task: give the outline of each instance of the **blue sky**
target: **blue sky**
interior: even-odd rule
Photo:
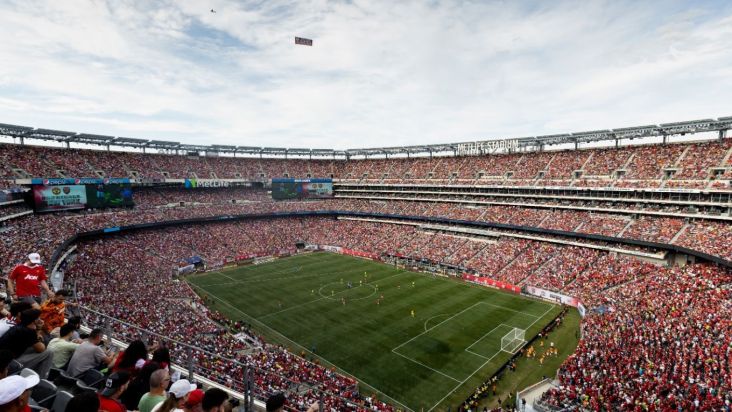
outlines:
[[[164,1],[0,0],[0,122],[108,135],[174,140],[187,143],[326,148],[373,147],[540,135],[732,115],[732,2],[512,1],[223,1]],[[315,39],[314,47],[294,46],[294,35]]]

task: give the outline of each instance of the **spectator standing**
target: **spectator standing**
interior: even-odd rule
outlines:
[[[93,329],[90,334],[87,340],[78,346],[69,362],[67,371],[70,376],[75,377],[79,377],[85,372],[90,369],[95,369],[107,365],[112,365],[115,359],[112,353],[106,352],[103,348],[99,346],[102,342],[102,329]]]
[[[53,292],[48,287],[45,267],[41,265],[41,259],[39,253],[32,253],[28,255],[28,261],[19,265],[14,268],[8,278],[8,291],[12,299],[26,301],[35,305],[39,305],[41,301],[41,288],[45,291],[49,297],[53,296]]]

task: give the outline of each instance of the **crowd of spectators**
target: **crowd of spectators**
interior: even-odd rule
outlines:
[[[731,273],[714,266],[700,264],[679,268],[628,268],[625,264],[603,274],[599,264],[583,283],[575,282],[573,288],[583,296],[607,300],[607,310],[591,312],[582,322],[582,338],[575,353],[566,360],[559,371],[560,387],[546,392],[540,402],[546,409],[579,408],[583,410],[625,410],[692,411],[729,410],[732,399],[732,325],[729,320],[732,315],[732,292],[728,287]]]
[[[480,256],[508,256],[490,259],[472,265],[493,278],[564,292],[581,298],[589,308],[611,307],[610,311],[592,312],[584,326],[581,350],[565,364],[562,374],[563,380],[601,382],[587,370],[611,370],[626,394],[638,389],[636,381],[628,382],[623,373],[639,377],[656,375],[667,357],[661,349],[669,345],[681,345],[675,330],[661,327],[636,339],[659,339],[659,348],[637,354],[645,363],[633,362],[629,365],[616,365],[613,356],[597,353],[597,345],[585,351],[586,339],[598,339],[610,349],[621,343],[605,335],[609,330],[624,336],[634,336],[625,325],[628,317],[615,318],[624,311],[633,311],[635,317],[651,327],[648,316],[659,316],[658,311],[664,308],[664,321],[680,325],[680,316],[691,316],[692,322],[686,328],[703,332],[709,325],[717,329],[699,341],[683,337],[690,347],[700,347],[700,342],[721,342],[712,346],[709,353],[729,355],[729,326],[714,326],[713,320],[729,314],[730,307],[721,297],[729,298],[729,291],[718,287],[731,281],[729,274],[713,266],[694,265],[684,269],[667,269],[633,259],[584,248],[502,239],[494,243],[466,239],[450,255],[463,250],[481,250]],[[243,363],[259,365],[265,371],[274,366],[307,361],[267,344],[260,336],[255,339],[265,348],[257,355],[237,356],[243,347],[225,334],[215,334],[220,325],[209,320],[216,317],[204,311],[201,318],[188,316],[197,326],[181,321],[182,312],[189,313],[191,302],[199,302],[194,294],[180,284],[164,286],[169,299],[163,312],[156,313],[102,298],[104,288],[136,288],[160,295],[159,274],[174,268],[179,257],[194,254],[223,257],[217,246],[225,237],[231,246],[240,245],[239,253],[256,244],[271,254],[295,252],[293,248],[282,248],[283,244],[300,240],[384,253],[391,247],[428,256],[441,256],[446,252],[429,251],[432,244],[424,240],[441,234],[421,234],[411,227],[366,222],[312,218],[297,222],[289,220],[267,222],[275,229],[267,231],[245,225],[264,225],[263,221],[231,224],[217,224],[204,228],[185,228],[165,233],[163,242],[153,240],[159,233],[138,234],[110,242],[101,242],[85,245],[71,270],[72,276],[77,276],[85,304],[126,321],[187,342],[193,341],[207,351],[230,354],[231,358]],[[719,369],[729,368],[729,359],[712,367],[704,367],[700,375],[692,370],[712,358],[692,357],[678,356],[690,366],[683,384],[672,380],[668,385],[693,386],[694,382],[704,381],[692,392],[702,402],[713,402],[725,390],[724,375]],[[606,402],[605,407],[627,401],[624,396],[613,395],[597,383],[596,392],[575,383],[546,396],[548,402]],[[276,369],[288,379],[263,373],[257,384],[274,391],[295,382],[330,382],[319,386],[342,396],[353,393],[341,389],[343,376],[330,381],[319,372],[314,375],[287,375],[286,367]],[[217,376],[227,376],[221,382],[236,387],[237,377],[231,378],[231,365],[224,359],[213,361],[206,352],[199,354],[201,367]],[[668,288],[670,308],[663,307],[663,298],[655,301],[652,311],[631,308],[641,300],[646,283],[656,286],[648,290],[656,293]],[[693,305],[721,310],[722,314],[704,317],[693,306],[689,311],[683,308],[686,296]],[[656,393],[655,402],[666,402],[653,385],[645,384],[642,390]],[[289,239],[277,238],[285,226],[292,229]],[[574,366],[578,356],[585,356],[581,370]],[[76,270],[90,265],[88,275],[77,274]],[[702,294],[710,293],[711,304],[702,303]],[[314,399],[306,396],[300,402],[303,406]],[[191,236],[202,240],[196,246],[190,240]],[[598,355],[603,358],[602,368],[597,362]],[[255,233],[259,236],[253,240],[245,239]],[[139,268],[152,267],[151,274]],[[118,263],[101,266],[100,261]],[[530,272],[528,277],[520,278],[520,273]],[[443,239],[435,242],[435,248],[442,244]],[[309,368],[320,368],[315,364],[307,364]],[[396,239],[408,239],[400,244]],[[302,373],[301,365],[294,369]]]
[[[674,243],[688,248],[702,251],[709,254],[731,260],[732,256],[732,231],[729,224],[725,222],[714,222],[699,220],[691,222],[684,232],[678,238]]]
[[[126,177],[156,179],[170,178],[227,179],[246,179],[256,181],[278,177],[333,177],[338,179],[386,182],[429,182],[443,184],[477,184],[486,183],[502,185],[577,186],[658,187],[668,178],[663,170],[671,168],[675,171],[667,186],[697,188],[707,186],[712,168],[728,168],[722,162],[732,145],[726,140],[720,141],[646,145],[620,148],[606,148],[461,157],[443,157],[402,159],[330,160],[295,158],[291,159],[159,154],[57,148],[9,144],[0,144],[0,178],[31,177]],[[580,171],[585,177],[577,178],[574,171]],[[623,170],[624,174],[614,174],[618,170]]]
[[[315,218],[255,220],[171,228],[82,243],[67,271],[68,280],[77,282],[80,303],[86,307],[180,342],[194,345],[200,349],[195,352],[199,370],[222,383],[236,388],[243,374],[242,363],[258,367],[256,378],[261,397],[281,389],[303,384],[314,389],[298,392],[297,404],[305,406],[317,398],[316,390],[326,390],[331,396],[330,405],[340,405],[344,398],[355,404],[368,402],[357,394],[354,381],[297,356],[256,336],[251,339],[255,344],[240,342],[224,331],[220,315],[208,311],[200,298],[182,283],[174,281],[172,276],[185,258],[199,256],[212,265],[222,265],[240,256],[292,254],[296,252],[295,243],[299,241],[340,246],[378,254],[398,254],[461,266],[497,280],[561,291],[581,298],[589,307],[610,306],[617,311],[621,304],[637,298],[629,288],[649,279],[657,283],[661,273],[673,286],[672,276],[677,275],[697,286],[702,280],[710,291],[716,291],[727,275],[700,264],[680,272],[591,249],[506,237],[490,240],[423,231],[415,226]],[[38,216],[14,221],[10,233],[26,233],[27,237],[19,236],[12,241],[27,239],[24,250],[42,250],[45,260],[58,242],[79,229],[97,228],[110,222],[124,224],[160,219],[187,217],[191,210],[198,210],[204,215],[209,208],[168,208],[161,216],[156,208],[132,213],[125,211]],[[451,211],[443,205],[411,202],[370,202],[361,200],[335,199],[333,209],[375,210],[409,214],[418,212],[439,215]],[[323,205],[314,202],[281,203],[254,201],[233,206],[232,210],[269,211],[281,209],[301,210]],[[692,225],[679,240],[686,242],[716,228]],[[139,338],[139,332],[119,323],[116,329],[129,341]],[[165,302],[158,310],[133,304],[140,300]],[[185,351],[174,343],[169,345],[175,360],[183,361]],[[509,216],[510,211],[484,209],[479,215]],[[104,324],[104,316],[88,313],[88,320],[96,324]],[[127,294],[112,294],[113,289],[135,291],[135,299]],[[14,253],[4,252],[8,263],[18,261]],[[477,214],[473,208],[458,207],[459,213]],[[562,391],[557,399],[572,395],[573,391]],[[46,235],[45,243],[33,235],[39,233]],[[229,208],[223,201],[215,210]],[[381,409],[389,408],[372,399]],[[601,322],[598,327],[611,327]],[[48,232],[38,232],[39,226]]]

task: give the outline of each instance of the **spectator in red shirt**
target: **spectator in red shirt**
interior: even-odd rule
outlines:
[[[100,403],[99,410],[107,412],[126,412],[126,408],[119,400],[122,394],[124,393],[128,386],[131,376],[127,371],[114,372],[106,381],[105,388],[99,393],[99,399]]]
[[[8,278],[8,292],[14,300],[23,300],[35,305],[40,305],[41,299],[41,288],[46,292],[49,297],[53,297],[53,293],[48,287],[45,267],[41,266],[41,259],[39,253],[32,253],[28,255],[28,261],[15,267]]]

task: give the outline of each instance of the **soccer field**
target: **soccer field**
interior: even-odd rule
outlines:
[[[559,306],[453,280],[402,270],[382,263],[330,253],[312,253],[277,260],[266,264],[241,267],[189,277],[189,281],[199,293],[208,295],[216,308],[234,320],[245,320],[266,336],[288,346],[297,353],[304,351],[356,378],[362,390],[381,393],[380,398],[416,411],[446,410],[448,405],[456,406],[510,358],[510,353],[501,350],[501,338],[515,328],[526,329],[526,340],[534,336],[562,310]]]

